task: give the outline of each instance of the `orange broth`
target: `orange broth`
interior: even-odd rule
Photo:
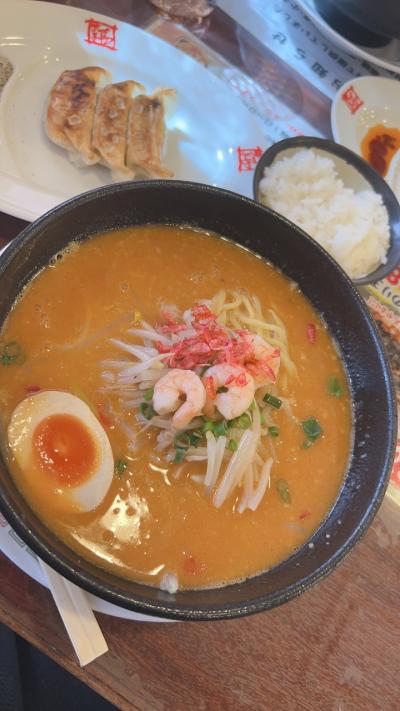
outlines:
[[[14,407],[30,392],[38,388],[67,390],[89,402],[107,431],[115,459],[125,459],[128,469],[116,476],[103,502],[91,513],[55,513],[52,496],[41,489],[40,496],[22,475],[10,454],[10,470],[27,501],[51,530],[80,555],[121,576],[157,586],[164,572],[176,572],[181,588],[211,587],[249,577],[278,563],[306,541],[331,509],[341,486],[349,454],[351,435],[351,409],[346,377],[333,342],[322,321],[294,284],[263,260],[225,240],[187,228],[148,226],[114,231],[77,245],[73,244],[30,282],[10,313],[0,338],[3,342],[18,341],[26,357],[25,363],[0,367],[1,427],[5,433]],[[291,420],[282,407],[274,417],[280,433],[273,441],[277,459],[272,468],[270,486],[256,511],[234,512],[236,493],[217,511],[201,485],[190,479],[193,474],[204,474],[206,462],[169,463],[154,450],[155,434],[142,435],[137,451],[128,451],[126,436],[103,408],[101,388],[101,360],[116,357],[115,347],[107,341],[109,337],[124,338],[127,328],[139,315],[150,323],[158,323],[161,302],[175,304],[184,311],[198,300],[210,298],[221,289],[245,289],[259,298],[265,314],[272,307],[286,325],[290,355],[297,367],[298,376],[286,377],[282,365],[278,383],[280,393],[295,400],[293,411],[299,422]],[[315,416],[323,429],[323,435],[308,448],[301,447],[305,438],[299,421]],[[327,380],[335,374],[344,388],[340,398],[327,394]],[[282,478],[288,483],[291,502],[283,501],[276,484]],[[309,323],[315,325],[315,343],[310,336]]]

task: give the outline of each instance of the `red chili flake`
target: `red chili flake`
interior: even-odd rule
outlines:
[[[174,333],[178,333],[183,331],[187,328],[185,324],[177,322],[168,311],[162,310],[161,314],[167,323],[163,325],[157,327],[160,332],[169,334]]]
[[[169,349],[172,355],[166,358],[164,362],[171,368],[175,368],[192,369],[204,363],[206,357],[207,362],[214,363],[219,353],[223,350],[229,342],[230,338],[225,329],[218,324],[216,317],[206,306],[201,304],[194,307],[192,311],[194,318],[191,325],[197,333],[193,336],[184,338],[176,343]],[[156,346],[160,353],[165,352],[156,342]],[[182,328],[186,329],[185,324]]]
[[[299,520],[303,520],[310,516],[311,514],[311,512],[309,511],[305,511],[299,516]]]
[[[103,403],[98,403],[97,405],[98,417],[99,420],[102,425],[109,428],[113,426],[113,422],[109,416],[104,412],[104,407]]]
[[[314,344],[316,340],[316,328],[314,324],[313,323],[309,323],[308,325],[307,323],[307,337],[308,341],[312,344]]]
[[[184,572],[191,575],[195,575],[199,573],[199,572],[203,572],[206,568],[206,564],[204,562],[199,564],[194,556],[190,554],[184,553],[183,568]]]
[[[41,387],[36,385],[31,385],[26,387],[25,391],[27,395],[32,394],[34,394],[40,391],[41,389]]]
[[[207,376],[205,379],[205,388],[208,399],[215,400],[217,395],[213,376]]]
[[[165,344],[160,341],[156,341],[155,344],[155,346],[159,352],[160,353],[169,353],[171,350],[170,346],[169,346]]]
[[[209,307],[204,304],[196,304],[191,310],[192,315],[195,320],[214,319],[216,318],[215,314],[209,309]]]
[[[239,329],[232,335],[222,326],[218,323],[216,315],[205,304],[197,304],[190,310],[193,317],[191,325],[195,332],[195,335],[179,340],[168,348],[159,342],[155,344],[160,353],[171,352],[171,355],[165,358],[164,363],[171,368],[193,369],[204,364],[225,363],[237,367],[243,367],[247,369],[254,375],[264,372],[273,383],[276,379],[276,366],[272,360],[280,356],[279,349],[271,349],[271,354],[262,359],[256,357],[254,345],[248,331],[244,329]],[[187,328],[187,326],[174,321],[170,313],[163,311],[163,317],[168,322],[166,326],[158,327],[163,332],[176,333]],[[246,385],[247,381],[244,376],[238,380],[238,385]],[[231,383],[236,378],[234,377],[226,383]]]

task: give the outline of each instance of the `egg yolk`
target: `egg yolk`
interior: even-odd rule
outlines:
[[[56,414],[43,419],[37,426],[33,434],[33,449],[39,461],[41,468],[56,476],[60,482],[69,485],[76,485],[86,479],[93,473],[96,462],[96,445],[90,432],[78,418],[67,414]]]

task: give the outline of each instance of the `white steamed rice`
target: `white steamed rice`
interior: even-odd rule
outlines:
[[[301,149],[289,156],[276,161],[269,167],[265,168],[264,175],[259,185],[261,202],[282,214],[304,230],[332,255],[352,278],[357,278],[372,272],[380,263],[385,263],[390,237],[388,214],[380,195],[369,189],[358,192],[344,186],[342,181],[338,176],[333,160],[320,154],[311,149]]]

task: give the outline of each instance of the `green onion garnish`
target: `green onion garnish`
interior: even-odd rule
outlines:
[[[114,470],[116,475],[118,476],[122,476],[127,468],[127,463],[124,459],[119,459],[115,461]]]
[[[235,452],[237,450],[238,446],[237,441],[234,439],[230,439],[228,444],[228,448],[231,452]]]
[[[328,378],[327,385],[327,390],[328,394],[334,397],[338,398],[342,396],[343,392],[343,387],[340,382],[338,378],[335,376],[331,376]]]
[[[219,420],[221,421],[214,422],[213,425],[213,432],[216,437],[222,436],[226,436],[228,427],[227,421],[225,420]]]
[[[186,453],[186,449],[180,448],[176,448],[175,455],[173,461],[175,463],[180,463],[184,460]]]
[[[301,422],[302,428],[305,434],[311,439],[315,439],[321,435],[323,431],[321,427],[315,417],[311,417]]]
[[[268,427],[268,433],[271,437],[275,437],[279,436],[279,428],[276,426],[272,426]]]
[[[143,396],[145,401],[148,402],[152,400],[153,399],[154,391],[154,387],[151,387],[144,391],[144,395]]]
[[[302,429],[305,434],[307,438],[302,444],[302,448],[309,448],[323,432],[322,428],[318,422],[315,417],[311,417],[301,422]]]
[[[190,440],[190,442],[191,446],[198,447],[198,446],[200,442],[203,437],[203,434],[201,430],[194,430],[188,433]]]
[[[214,422],[212,420],[205,418],[202,426],[202,431],[204,435],[207,431],[213,431]]]
[[[217,388],[216,393],[219,394],[228,392],[228,387],[224,386],[221,386]]]
[[[20,345],[16,342],[10,342],[2,346],[0,350],[0,363],[5,366],[13,364],[21,364],[26,360],[25,356],[22,351]]]
[[[269,393],[267,393],[263,398],[264,402],[277,409],[281,408],[282,402],[279,398],[278,398]]]
[[[280,497],[284,503],[290,504],[292,499],[291,498],[290,490],[289,489],[288,482],[284,479],[279,479],[276,483],[277,490]]]
[[[153,407],[150,403],[148,403],[144,402],[140,404],[140,411],[144,418],[148,420],[151,420],[156,414],[156,413]]]
[[[183,449],[185,450],[189,448],[191,444],[190,436],[187,432],[183,432],[178,434],[174,437],[174,447],[177,449]]]
[[[229,428],[247,429],[251,427],[252,421],[251,417],[248,413],[244,413],[238,417],[231,420],[227,423]]]

